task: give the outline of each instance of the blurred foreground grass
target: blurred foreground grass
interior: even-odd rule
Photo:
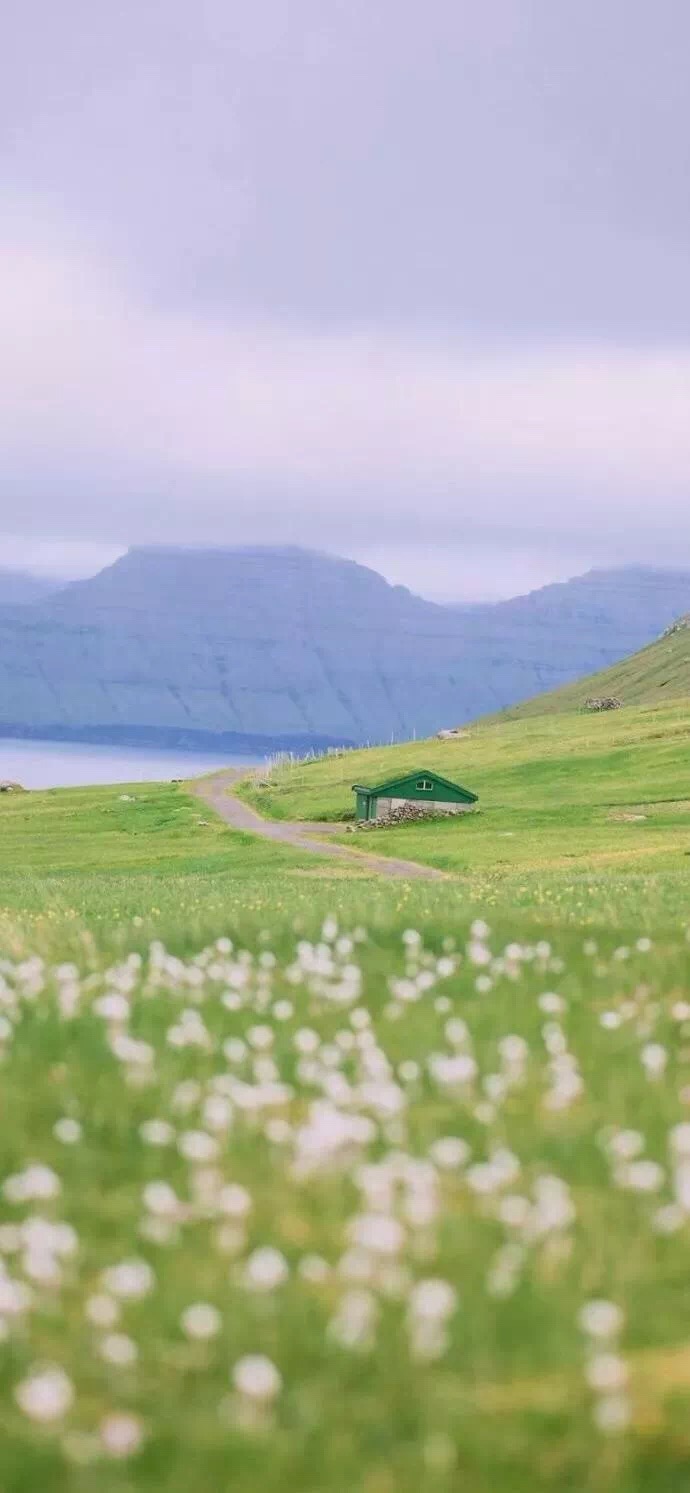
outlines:
[[[438,884],[384,882],[230,831],[176,786],[19,796],[0,804],[0,1032],[4,1124],[0,1132],[0,1487],[3,1493],[155,1493],[343,1492],[471,1493],[676,1493],[690,1487],[690,1301],[687,1260],[690,1225],[690,1015],[688,873],[682,868],[557,871],[488,868]]]

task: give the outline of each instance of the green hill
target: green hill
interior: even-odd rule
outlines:
[[[617,699],[625,706],[660,703],[670,698],[690,697],[690,614],[686,614],[657,640],[618,663],[561,688],[529,699],[502,712],[500,720],[516,720],[528,717],[582,710],[587,699],[609,697]]]
[[[428,863],[469,878],[488,878],[495,883],[512,874],[577,873],[687,868],[690,845],[690,716],[684,704],[671,703],[603,714],[547,715],[522,721],[482,722],[456,738],[410,743],[279,765],[262,788],[254,779],[246,783],[243,794],[267,816],[285,820],[343,820],[353,817],[353,782],[375,783],[407,770],[430,768],[479,794],[478,811],[459,820],[444,818],[365,830],[346,837],[349,844]]]

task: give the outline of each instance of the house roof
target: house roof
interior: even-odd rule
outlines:
[[[467,801],[476,802],[478,795],[432,770],[424,768],[418,768],[406,772],[375,786],[368,786],[360,784],[352,784],[352,791],[364,793],[372,797],[385,796],[392,793],[393,789],[415,778],[425,777],[444,787],[464,796]]]

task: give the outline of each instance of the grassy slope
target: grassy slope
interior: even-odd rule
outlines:
[[[70,927],[110,930],[137,919],[145,935],[160,924],[177,942],[195,938],[231,905],[268,905],[277,888],[311,875],[313,863],[309,856],[231,829],[182,788],[167,783],[55,790],[0,797],[0,914],[5,929],[19,920],[60,939]]]
[[[210,934],[220,920],[237,920],[243,929],[297,919],[312,930],[334,905],[346,919],[387,930],[417,915],[439,929],[452,917],[486,913],[515,926],[612,926],[650,930],[671,926],[684,914],[690,895],[690,810],[689,729],[682,706],[608,716],[559,718],[475,728],[466,738],[350,754],[280,771],[269,789],[245,789],[265,813],[304,818],[340,816],[351,809],[350,783],[357,778],[374,780],[399,767],[430,764],[480,792],[480,814],[346,837],[346,844],[434,863],[459,875],[448,885],[389,883],[229,829],[180,787],[161,785],[55,791],[0,798],[0,915],[50,941],[80,937],[86,920],[91,934],[134,938],[142,945],[159,929],[181,949]],[[647,817],[631,820],[617,816],[637,812]]]
[[[669,636],[657,640],[645,648],[609,668],[564,687],[532,698],[502,712],[500,718],[506,720],[525,719],[534,716],[580,710],[587,698],[609,696],[620,699],[625,706],[662,704],[670,698],[690,697],[690,627],[684,627]]]
[[[352,782],[375,782],[401,769],[429,766],[478,792],[480,813],[362,833],[353,843],[423,861],[473,877],[568,871],[687,869],[690,846],[690,714],[684,704],[593,716],[548,716],[520,723],[479,724],[458,740],[423,742],[360,752],[280,767],[264,790],[247,783],[242,792],[266,814],[279,818],[339,820],[352,812]]]

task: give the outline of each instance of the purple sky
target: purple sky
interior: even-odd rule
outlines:
[[[103,7],[86,0],[26,0],[5,18],[0,66],[0,562],[80,575],[134,542],[297,542],[356,556],[429,595],[457,599],[503,595],[598,564],[641,560],[690,566],[690,101],[686,77],[690,24],[687,0],[582,0],[566,6],[547,0],[425,0],[254,0],[243,8],[220,0],[125,0]]]

